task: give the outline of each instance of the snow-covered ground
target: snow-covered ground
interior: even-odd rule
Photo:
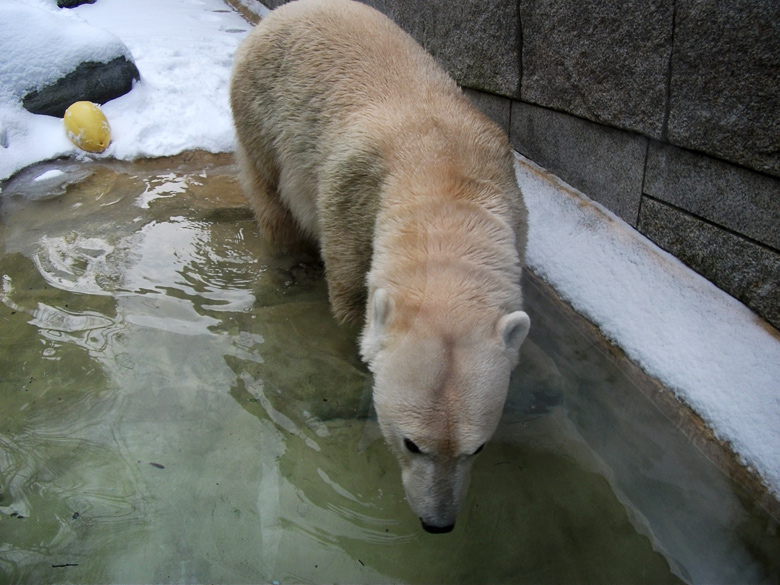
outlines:
[[[723,440],[729,441],[747,464],[757,469],[775,493],[780,493],[780,342],[752,312],[645,239],[618,218],[520,158],[517,177],[524,191],[530,215],[528,265],[635,360],[692,406]],[[59,61],[46,55],[30,35],[9,33],[51,26],[52,18],[79,28],[78,35],[63,35],[53,52],[62,54],[72,42],[74,53],[88,44],[95,60],[100,60],[101,48],[119,38],[130,50],[142,77],[130,93],[108,103],[102,108],[112,127],[113,143],[102,156],[123,159],[176,154],[192,148],[222,153],[233,149],[234,137],[228,101],[228,83],[234,50],[251,27],[220,0],[104,0],[69,11],[57,10],[54,0],[4,0],[0,10],[0,180],[28,165],[58,156],[93,157],[77,150],[67,139],[60,119],[26,113],[20,105],[20,85],[28,75],[48,76]],[[33,7],[23,13],[10,9],[22,6]]]
[[[113,141],[103,156],[129,160],[140,157],[172,155],[193,148],[217,152],[232,151],[234,138],[227,92],[234,50],[252,27],[221,0],[178,1],[174,0],[101,0],[69,10],[56,8],[56,0],[1,0],[0,5],[0,174],[0,180],[37,161],[69,155],[83,155],[66,137],[61,119],[31,114],[22,109],[20,99],[25,77],[43,81],[52,80],[46,68],[54,69],[54,80],[58,77],[56,67],[67,66],[66,54],[71,53],[76,60],[83,57],[82,44],[93,48],[95,61],[104,62],[106,51],[100,45],[112,45],[114,35],[127,46],[141,74],[141,81],[127,94],[104,105],[102,109],[110,123]],[[72,35],[57,32],[69,27],[78,28]],[[44,31],[34,35],[29,31]]]

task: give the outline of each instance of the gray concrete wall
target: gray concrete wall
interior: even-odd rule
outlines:
[[[477,105],[508,132],[514,148],[618,214],[639,231],[780,328],[780,2],[773,0],[410,0],[364,0],[388,15],[420,41],[470,94]],[[272,7],[283,1],[270,0]]]

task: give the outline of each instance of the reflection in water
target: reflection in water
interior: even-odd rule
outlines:
[[[52,165],[29,171],[4,188],[0,205],[0,572],[3,582],[407,582],[414,583],[631,582],[759,582],[779,579],[777,524],[747,501],[630,382],[615,360],[579,334],[544,286],[530,278],[526,289],[534,327],[515,376],[502,426],[476,463],[467,505],[455,531],[443,537],[423,533],[405,501],[397,463],[386,449],[370,413],[370,378],[356,355],[356,328],[338,327],[330,315],[319,263],[304,252],[271,249],[259,236],[225,157],[64,166],[66,180],[51,194],[36,192],[35,177]]]

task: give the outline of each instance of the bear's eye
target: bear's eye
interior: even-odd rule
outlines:
[[[421,453],[420,449],[414,442],[407,438],[405,438],[404,441],[404,445],[408,451],[412,453],[417,454]]]
[[[471,455],[476,455],[480,453],[483,449],[485,445],[484,443],[478,447],[477,450]]]

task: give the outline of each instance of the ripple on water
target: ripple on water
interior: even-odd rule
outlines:
[[[13,565],[15,574],[24,574],[45,581],[53,559],[59,558],[78,563],[109,548],[109,543],[119,541],[121,535],[143,527],[146,507],[132,468],[123,458],[117,457],[116,445],[102,444],[104,432],[91,426],[104,426],[99,417],[109,411],[105,403],[90,409],[90,400],[83,397],[59,402],[57,408],[37,409],[29,414],[27,423],[18,434],[3,433],[0,437],[0,486],[2,493],[0,512],[6,516],[2,523],[2,543],[13,543],[13,548],[0,555],[0,568],[5,562]],[[89,424],[90,416],[95,416],[95,423]]]
[[[65,236],[53,237],[43,236],[40,241],[40,248],[34,259],[40,275],[52,286],[60,290],[88,294],[103,295],[110,294],[115,290],[121,275],[120,267],[110,260],[110,256],[114,251],[114,246],[103,238],[82,236],[75,233],[71,233]]]
[[[153,288],[172,289],[190,299],[202,309],[230,312],[252,307],[256,299],[251,290],[263,272],[258,259],[242,248],[243,239],[237,237],[232,241],[228,238],[240,231],[241,227],[214,225],[203,222],[177,219],[169,222],[153,222],[143,228],[134,247],[134,253],[139,257],[126,273],[125,285],[128,289],[137,291]]]

